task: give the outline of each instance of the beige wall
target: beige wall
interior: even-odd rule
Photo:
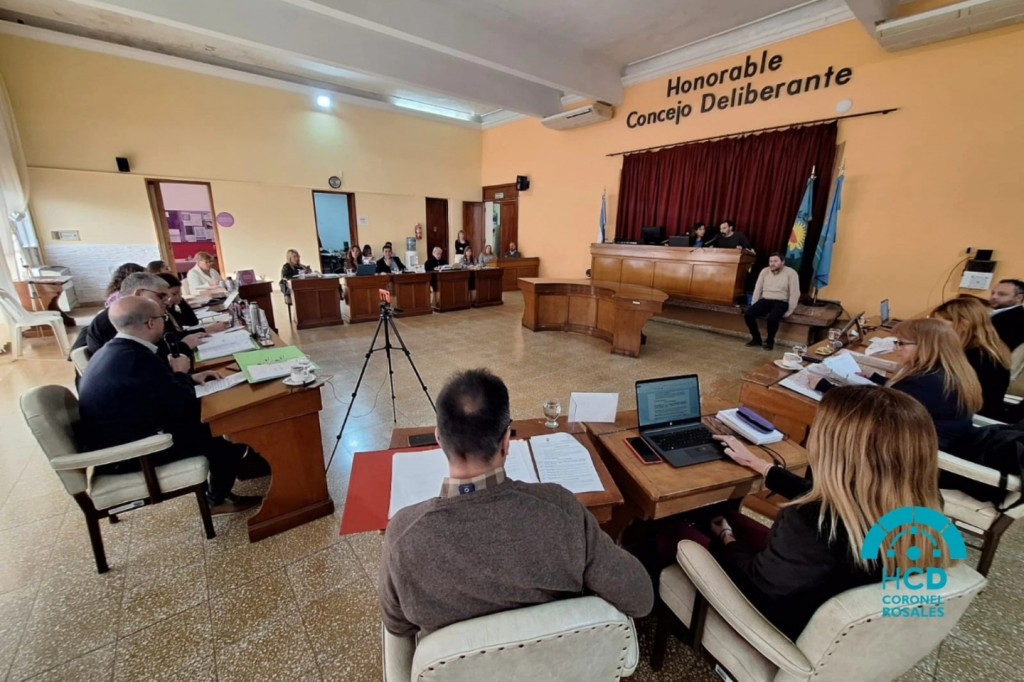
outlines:
[[[228,270],[251,267],[267,275],[280,271],[286,248],[298,248],[310,263],[317,247],[311,189],[325,189],[330,175],[344,176],[343,190],[356,193],[357,214],[367,216],[369,224],[358,228],[359,238],[379,250],[384,241],[402,242],[425,217],[425,197],[445,197],[451,207],[480,197],[481,137],[480,131],[367,108],[338,104],[329,113],[315,108],[312,97],[115,57],[0,35],[0,68],[10,93],[30,169],[32,208],[45,249],[53,229],[79,229],[82,245],[157,243],[145,186],[145,178],[211,181],[214,210],[233,213],[237,225],[221,231],[223,256]],[[117,174],[114,156],[129,156],[132,173]],[[452,240],[462,215],[451,215]]]
[[[612,121],[572,131],[554,132],[531,119],[484,131],[483,184],[499,183],[517,173],[530,175],[532,188],[519,197],[519,239],[525,255],[540,256],[542,275],[579,277],[589,265],[589,244],[596,239],[602,189],[608,189],[609,239],[614,235],[621,159],[606,154],[834,116],[837,101],[849,97],[855,105],[851,113],[898,106],[899,112],[840,122],[839,142],[845,142],[846,180],[831,285],[822,291],[823,297],[842,300],[847,308],[877,312],[880,299],[891,298],[894,313],[905,317],[942,301],[944,281],[969,246],[995,248],[999,262],[997,277],[1024,277],[1024,240],[1021,225],[1024,203],[1020,182],[1024,174],[1024,83],[1019,71],[1024,61],[1024,27],[1017,26],[908,51],[886,52],[855,21],[772,45],[769,52],[783,54],[784,62],[777,74],[755,77],[751,83],[760,86],[824,71],[829,66],[854,68],[853,80],[843,86],[701,115],[693,114],[679,125],[664,123],[629,130],[625,122],[630,110],[652,111],[680,101],[699,105],[700,95],[666,98],[667,76],[629,88]],[[742,55],[680,73],[684,79],[744,62]],[[957,292],[951,285],[944,295]]]

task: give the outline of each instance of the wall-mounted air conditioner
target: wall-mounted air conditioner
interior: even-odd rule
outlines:
[[[550,116],[542,119],[542,125],[555,130],[567,130],[610,120],[614,114],[614,107],[604,102],[596,102],[590,105],[574,109]]]

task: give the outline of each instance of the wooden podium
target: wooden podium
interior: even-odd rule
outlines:
[[[233,441],[251,446],[269,462],[272,473],[270,488],[258,513],[248,519],[249,541],[257,541],[333,513],[334,505],[327,488],[319,415],[322,405],[319,387],[291,389],[278,380],[253,385],[245,384],[202,398],[202,422],[209,424],[213,436],[227,436]]]
[[[296,315],[296,325],[298,329],[305,329],[342,324],[340,280],[336,275],[310,278],[294,278],[290,280]]]
[[[391,276],[395,300],[394,304],[396,308],[401,309],[401,313],[396,312],[397,317],[408,317],[420,315],[432,314],[430,298],[431,273],[418,273],[408,272]]]
[[[503,280],[504,270],[496,268],[485,268],[473,271],[473,279],[475,287],[475,298],[472,304],[475,307],[481,307],[497,305],[502,305]]]
[[[386,274],[358,276],[344,276],[344,285],[347,292],[347,299],[349,310],[349,323],[357,323],[375,321],[380,317],[380,304],[379,289],[389,289],[391,275]]]
[[[593,280],[620,283],[652,288],[665,292],[670,299],[679,299],[731,306],[743,295],[744,282],[755,261],[755,255],[740,249],[697,248],[593,243],[591,247]]]
[[[470,290],[469,285],[472,272],[464,269],[443,270],[432,273],[435,278],[435,298],[434,309],[440,312],[467,309],[471,307]]]

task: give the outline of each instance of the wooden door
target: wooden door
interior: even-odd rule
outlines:
[[[448,203],[447,199],[427,198],[426,202],[426,222],[424,226],[426,233],[426,252],[428,259],[434,247],[439,247],[444,251],[444,256],[451,262],[448,215]]]
[[[509,243],[515,242],[518,246],[518,201],[500,202],[500,223],[501,227],[500,238],[501,243],[495,245],[495,249],[500,257],[508,252]]]
[[[471,244],[475,258],[479,259],[485,240],[485,225],[484,206],[483,202],[463,202],[463,223],[462,228],[466,235],[467,240]],[[454,253],[449,262],[454,262]]]

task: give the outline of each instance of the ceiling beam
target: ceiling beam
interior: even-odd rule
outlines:
[[[402,0],[282,0],[288,3],[375,31],[536,83],[586,98],[620,104],[623,97],[621,66],[568,41],[563,37],[548,33],[493,7],[473,14],[439,1]]]
[[[506,73],[348,22],[332,19],[279,0],[71,0],[77,4],[102,9],[234,43],[370,74],[412,88],[423,88],[449,96],[488,104],[500,108],[541,117],[561,111],[560,90]]]
[[[865,26],[870,35],[877,37],[876,25],[891,18],[895,13],[899,0],[845,0],[854,16]]]

